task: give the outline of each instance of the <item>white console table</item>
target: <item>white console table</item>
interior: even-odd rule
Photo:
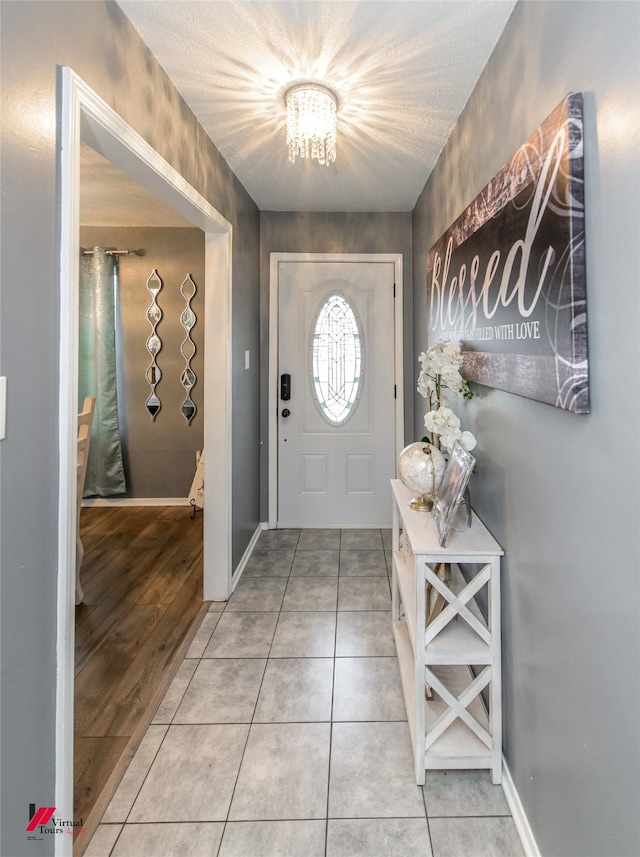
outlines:
[[[424,785],[426,769],[490,769],[493,783],[501,783],[502,761],[500,591],[500,561],[503,551],[474,513],[470,527],[464,531],[450,533],[445,549],[439,545],[431,514],[413,511],[408,504],[414,494],[396,479],[391,481],[393,497],[393,557],[392,602],[393,629],[414,755],[416,782]],[[439,595],[444,606],[427,625],[430,603]],[[447,563],[451,577],[447,584],[438,573],[439,563]],[[476,600],[486,586],[486,597],[481,611]]]

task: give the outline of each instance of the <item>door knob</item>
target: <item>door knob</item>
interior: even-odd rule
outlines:
[[[281,414],[283,418],[286,418],[290,416],[290,410],[287,408],[286,408],[282,410]]]

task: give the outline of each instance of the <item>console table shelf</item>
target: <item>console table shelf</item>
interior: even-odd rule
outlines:
[[[501,781],[502,756],[501,733],[500,594],[500,561],[503,551],[474,513],[470,527],[462,533],[450,533],[446,549],[439,545],[431,515],[411,510],[408,504],[413,494],[398,480],[392,480],[393,503],[392,588],[393,630],[414,755],[416,782],[423,785],[427,769],[489,768],[494,784]],[[426,624],[434,596],[440,596],[442,606]],[[437,572],[447,563],[446,580]]]

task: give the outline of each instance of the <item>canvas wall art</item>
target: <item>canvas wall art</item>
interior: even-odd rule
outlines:
[[[428,252],[426,263],[430,342],[442,337],[461,344],[464,354],[463,372],[467,379],[582,414],[589,412],[584,216],[583,105],[581,92],[567,96]]]

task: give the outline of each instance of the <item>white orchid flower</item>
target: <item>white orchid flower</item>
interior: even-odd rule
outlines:
[[[443,349],[443,353],[448,357],[451,362],[461,365],[463,359],[460,347],[447,342]]]
[[[472,433],[468,431],[464,431],[459,441],[462,447],[468,451],[470,451],[476,447],[477,441],[475,437]]]
[[[434,391],[436,388],[436,379],[428,374],[423,370],[419,373],[417,391],[424,397],[429,399],[429,391]]]
[[[460,428],[460,420],[449,407],[440,407],[439,409],[426,413],[424,420],[424,424],[428,431],[436,433],[440,435],[447,434],[452,430]]]
[[[453,366],[448,366],[443,369],[441,373],[441,383],[446,387],[454,392],[458,395],[461,395],[461,391],[463,387],[463,379],[458,369]]]
[[[423,371],[431,375],[441,375],[445,372],[451,369],[458,369],[462,364],[462,355],[459,346],[453,345],[447,340],[440,340],[426,351],[419,354],[418,359],[422,366]]]
[[[450,451],[457,440],[467,450],[473,449],[477,443],[475,436],[470,432],[461,430],[460,420],[451,409],[441,404],[441,389],[448,389],[457,396],[470,399],[473,395],[469,389],[468,382],[462,377],[461,370],[463,359],[460,347],[445,339],[441,339],[425,351],[419,353],[418,358],[421,368],[418,378],[417,392],[427,400],[432,409],[424,416],[425,427],[432,437],[432,442]]]
[[[451,427],[447,432],[440,435],[440,442],[445,449],[449,451],[453,448],[454,443],[462,437],[462,431],[458,428]]]
[[[447,434],[440,435],[441,444],[448,450],[452,450],[453,446],[456,441],[467,451],[471,451],[477,444],[476,438],[471,432],[467,431],[462,432],[459,428],[453,429]]]

